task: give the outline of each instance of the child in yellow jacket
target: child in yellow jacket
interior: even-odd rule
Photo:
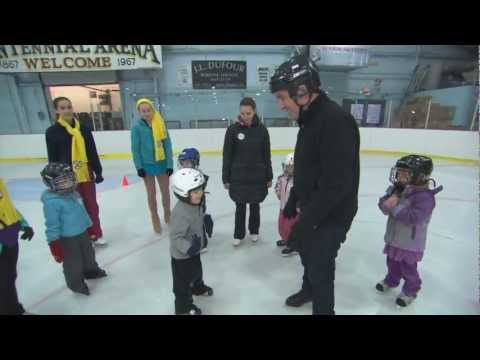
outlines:
[[[23,232],[21,238],[31,240],[34,235],[33,229],[28,224],[21,214],[14,206],[11,201],[4,181],[0,178],[0,315],[21,315],[27,313],[18,299],[15,283],[17,275],[17,265],[19,249],[18,240],[19,231]]]

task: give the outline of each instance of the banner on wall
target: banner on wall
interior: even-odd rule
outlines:
[[[61,72],[115,70],[146,69],[162,68],[162,58],[161,45],[0,45],[0,73],[35,72]]]
[[[235,61],[213,60],[207,60],[203,61],[192,61],[192,75],[193,89],[246,89],[246,70],[247,66],[246,61]]]
[[[268,87],[271,78],[274,74],[276,70],[278,67],[278,65],[258,65],[257,68],[257,80],[261,87],[264,88]]]
[[[179,64],[181,65],[177,65],[177,87],[182,88],[187,88],[191,89],[192,87],[192,82],[191,67],[187,64]]]

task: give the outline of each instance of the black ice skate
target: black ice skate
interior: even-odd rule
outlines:
[[[298,292],[297,293],[292,295],[286,299],[286,305],[289,306],[294,307],[298,307],[302,306],[307,303],[312,301],[312,297],[308,294],[307,294],[303,289]]]
[[[391,287],[390,287],[384,282],[386,281],[382,281],[378,283],[377,282],[375,289],[376,287],[376,290],[383,293],[387,292],[393,288]]]
[[[82,286],[78,289],[72,289],[71,288],[72,292],[85,295],[88,296],[90,295],[90,292],[88,287],[84,282]]]
[[[287,246],[282,250],[281,255],[284,257],[293,256],[291,255],[296,255],[298,252],[296,250],[292,249]]]
[[[102,278],[107,276],[107,274],[105,271],[105,270],[99,268],[99,269],[92,271],[88,271],[84,273],[85,280],[86,279],[95,279]]]
[[[192,294],[196,296],[212,296],[213,294],[213,290],[211,287],[207,286],[204,284],[197,286],[192,288]]]
[[[175,315],[200,315],[202,314],[201,309],[192,304],[191,307],[191,309],[185,312],[175,312]]]
[[[396,304],[399,306],[404,307],[406,307],[414,301],[416,297],[415,295],[413,296],[408,296],[406,295],[402,292],[398,297],[396,300]]]

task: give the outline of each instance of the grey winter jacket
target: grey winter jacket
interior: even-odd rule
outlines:
[[[435,195],[443,189],[442,185],[432,190],[425,187],[413,186],[407,186],[400,196],[399,204],[390,210],[383,203],[392,193],[394,189],[391,185],[384,196],[380,198],[378,205],[383,214],[388,215],[387,227],[384,239],[386,243],[400,249],[417,252],[422,252],[425,250],[427,231],[428,227],[435,204]]]
[[[179,200],[172,211],[170,229],[170,253],[173,258],[178,259],[187,259],[195,256],[199,254],[205,243],[204,232],[204,213],[201,206],[188,204]]]

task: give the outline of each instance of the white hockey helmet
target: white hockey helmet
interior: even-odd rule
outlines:
[[[173,189],[174,194],[182,200],[189,201],[189,192],[195,189],[202,187],[205,183],[205,179],[202,173],[198,170],[190,168],[184,168],[178,170],[173,174],[171,178]]]
[[[293,166],[294,164],[294,152],[287,154],[283,163],[285,167],[286,166]]]

